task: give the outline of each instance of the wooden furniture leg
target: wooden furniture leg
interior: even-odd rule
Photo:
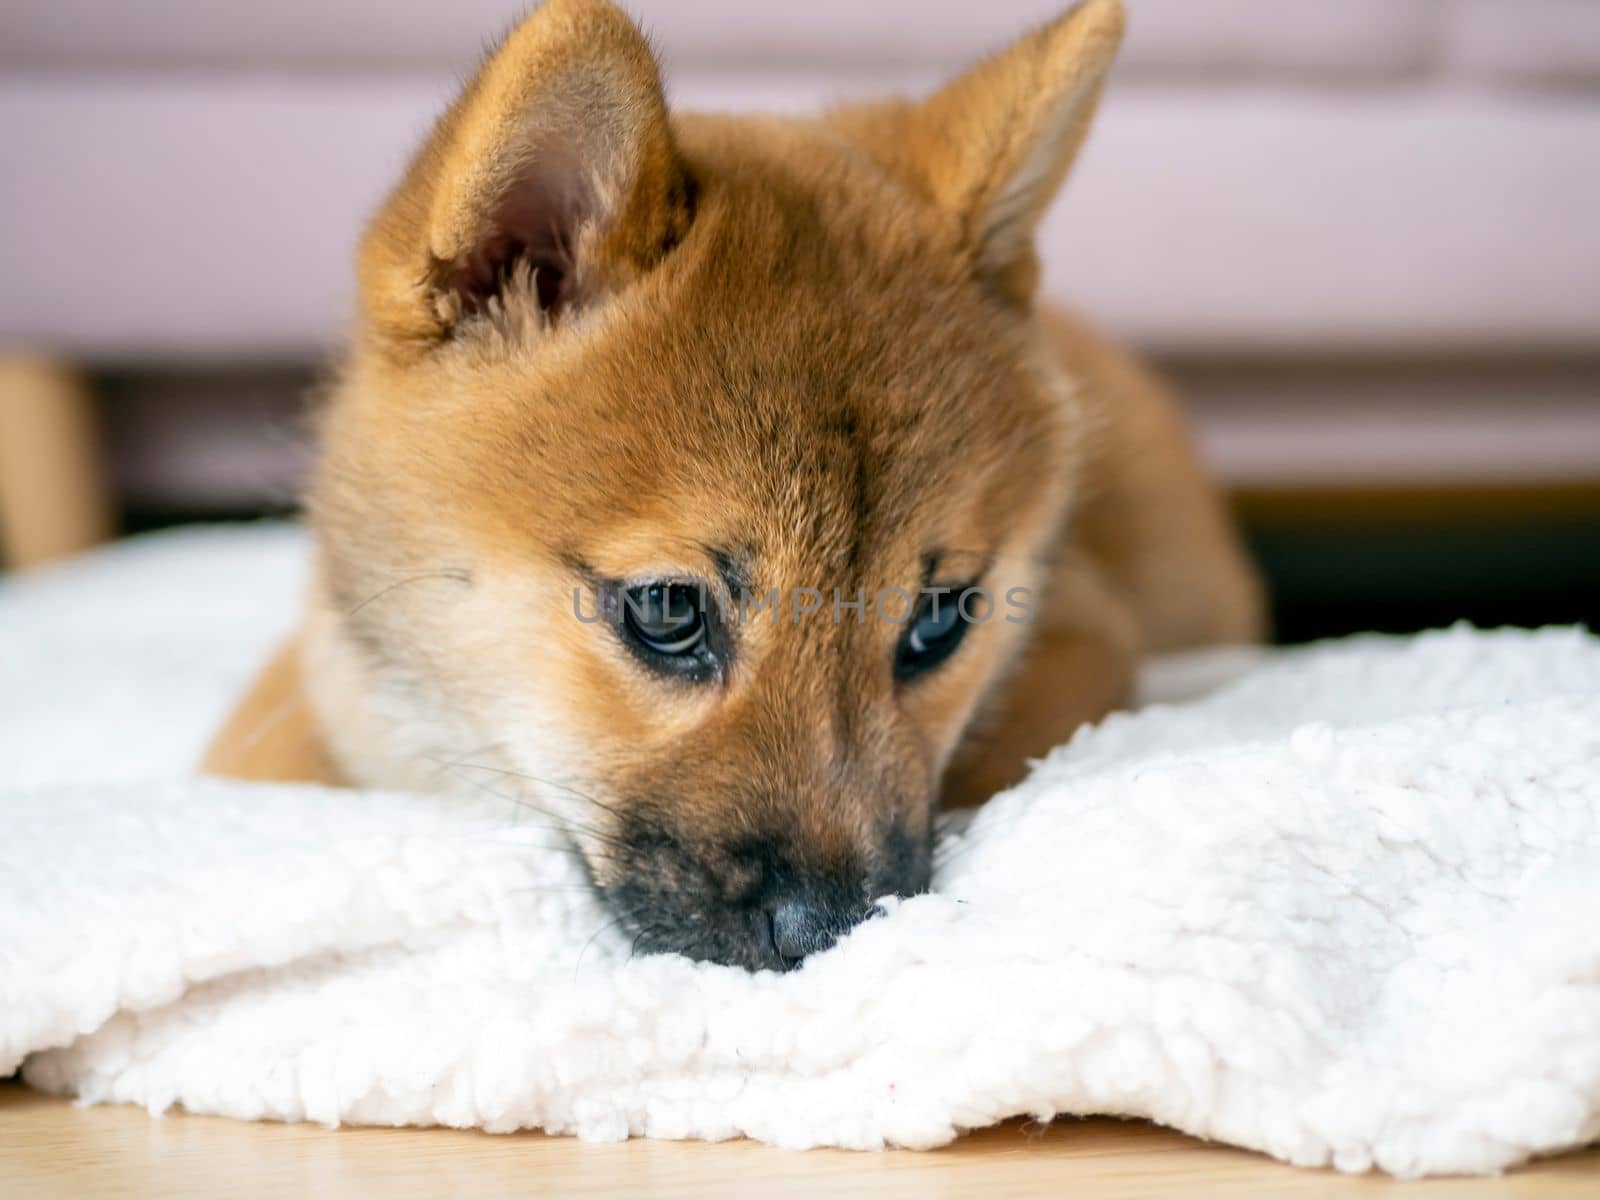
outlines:
[[[110,538],[113,528],[111,495],[102,462],[92,397],[83,376],[58,361],[19,354],[0,354],[0,546],[9,567],[27,567],[76,553]]]

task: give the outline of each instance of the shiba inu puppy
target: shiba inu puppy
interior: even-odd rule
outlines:
[[[1082,143],[1124,25],[1119,0],[1088,0],[923,100],[849,106],[812,120],[669,114],[653,54],[631,20],[605,0],[547,0],[504,40],[442,119],[366,232],[359,256],[360,324],[322,421],[322,454],[308,498],[316,570],[303,625],[217,737],[204,768],[225,775],[419,789],[507,790],[560,823],[638,947],[757,968],[792,966],[861,919],[877,897],[926,887],[936,806],[976,802],[1022,777],[1026,762],[1124,701],[1142,654],[1258,636],[1261,607],[1251,569],[1162,389],[1136,362],[1074,321],[1037,306],[1033,232]]]

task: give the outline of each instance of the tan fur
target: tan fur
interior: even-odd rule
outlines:
[[[203,773],[257,781],[289,780],[337,785],[342,778],[327,752],[325,742],[302,685],[298,640],[286,643],[262,671],[224,725],[214,737],[200,768]]]
[[[353,784],[509,790],[569,827],[603,893],[651,947],[756,965],[770,889],[904,890],[924,878],[934,802],[971,802],[1020,777],[1025,761],[1126,700],[1136,661],[1147,652],[1260,635],[1261,601],[1236,539],[1161,387],[1130,358],[1063,315],[1035,312],[1032,232],[1081,143],[1123,25],[1118,0],[1090,0],[918,105],[895,101],[806,120],[667,115],[653,59],[625,16],[601,0],[549,0],[514,31],[445,117],[369,230],[361,252],[362,326],[323,424],[323,456],[309,497],[319,571],[304,629],[216,741],[206,769],[255,777],[338,777]],[[891,670],[902,629],[881,619],[740,622],[725,673],[697,685],[649,671],[610,628],[575,618],[572,593],[592,581],[702,580],[726,612],[730,564],[767,589],[916,589],[933,561],[944,578],[980,577],[991,596],[1029,588],[1037,619],[976,625],[942,667],[904,683]],[[286,720],[283,736],[261,734],[260,721]]]

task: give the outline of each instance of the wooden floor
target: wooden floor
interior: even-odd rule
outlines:
[[[1408,1182],[1293,1169],[1251,1153],[1212,1146],[1143,1123],[1065,1119],[1045,1128],[1016,1122],[965,1137],[947,1149],[920,1153],[787,1152],[744,1142],[715,1145],[643,1141],[604,1146],[539,1135],[500,1136],[444,1130],[320,1129],[183,1116],[154,1119],[131,1107],[80,1109],[11,1084],[0,1084],[0,1197],[29,1198],[125,1196],[200,1197],[312,1196],[324,1200],[346,1197],[613,1196],[638,1193],[689,1200],[720,1197],[871,1196],[874,1200],[1059,1196],[1401,1196],[1423,1200],[1439,1198],[1600,1196],[1600,1150],[1549,1160],[1499,1178]]]

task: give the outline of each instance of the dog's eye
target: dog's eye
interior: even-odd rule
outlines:
[[[631,588],[625,593],[623,608],[623,625],[629,636],[646,649],[658,655],[673,657],[689,655],[700,648],[706,637],[706,623],[701,594],[698,588],[679,583],[652,583]]]
[[[970,623],[962,611],[964,607],[976,613],[978,600],[969,599],[978,589],[966,588],[925,594],[907,628],[896,653],[895,674],[902,681],[908,680],[937,666],[950,656],[960,644]]]

